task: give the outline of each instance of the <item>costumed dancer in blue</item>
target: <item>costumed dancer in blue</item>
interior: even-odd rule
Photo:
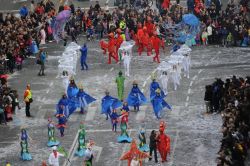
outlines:
[[[80,129],[78,137],[78,147],[76,153],[75,151],[75,155],[81,157],[85,156],[85,152],[87,148],[86,147],[86,141],[85,137],[86,133],[85,130],[83,123],[80,124]]]
[[[109,95],[109,93],[106,89],[105,93],[105,97],[102,98],[101,108],[102,107],[101,113],[106,115],[106,120],[108,120],[108,115],[109,117],[112,111],[113,110],[122,106],[122,102],[116,98],[113,97]]]
[[[166,107],[171,110],[171,106],[167,103],[161,95],[161,91],[162,90],[158,89],[156,91],[156,96],[151,100],[153,108],[155,115],[158,118],[156,119],[160,119],[161,117],[161,111]]]
[[[152,100],[152,99],[156,94],[155,90],[156,91],[158,89],[162,90],[161,91],[161,93],[160,93],[163,98],[165,97],[165,95],[161,88],[160,87],[159,83],[155,81],[157,80],[153,77],[152,80],[152,82],[150,86],[150,100]]]
[[[82,114],[87,110],[87,106],[91,103],[95,101],[96,101],[96,99],[92,97],[83,90],[83,86],[80,85],[79,87],[79,91],[77,95],[77,96],[79,103],[80,109],[80,113]]]
[[[127,112],[131,111],[130,110],[127,102],[124,101],[123,103],[122,110],[125,110]]]
[[[70,80],[69,86],[68,86],[67,90],[67,94],[69,101],[68,99],[69,103],[69,113],[68,117],[69,116],[77,109],[78,106],[79,108],[79,102],[77,97],[79,90],[75,82],[73,77],[71,77]]]
[[[88,70],[88,66],[86,62],[87,58],[87,53],[88,49],[85,43],[81,49],[80,48],[81,54],[81,60],[80,58],[81,66],[81,70],[86,70],[84,69]]]
[[[120,143],[130,143],[132,140],[132,138],[130,138],[127,132],[128,124],[128,112],[127,112],[123,110],[122,113],[121,118],[120,129],[121,127],[121,132],[120,136],[117,137],[117,141]]]
[[[60,132],[62,138],[64,135],[64,130],[66,126],[67,119],[65,115],[64,116],[63,108],[61,108],[56,116],[58,118],[58,122],[57,126]],[[59,107],[64,107],[62,105]]]
[[[139,146],[139,150],[143,152],[149,152],[149,147],[146,143],[145,129],[143,128],[141,128],[139,132],[139,135],[138,136],[140,141]]]
[[[57,112],[56,113],[56,117],[58,113],[59,115],[59,112],[62,112],[67,118],[69,115],[69,108],[68,104],[69,106],[69,101],[66,94],[64,93],[62,97],[59,101],[56,107]]]
[[[116,132],[117,130],[117,126],[119,118],[120,115],[118,115],[116,109],[114,109],[110,115],[112,126],[112,131]]]
[[[138,86],[137,82],[135,80],[133,83],[133,86],[128,96],[127,101],[129,106],[133,106],[135,111],[137,111],[135,110],[139,111],[139,106],[147,102],[147,100],[145,96],[141,91]]]
[[[27,161],[32,160],[31,154],[29,153],[28,148],[28,139],[29,137],[25,129],[21,129],[21,140],[20,144],[21,148],[21,154],[20,158],[24,161]]]
[[[48,123],[49,121],[48,126],[48,141],[47,146],[50,147],[55,146],[57,146],[61,143],[57,140],[56,141],[55,134],[55,128],[54,123],[51,118],[48,118]]]

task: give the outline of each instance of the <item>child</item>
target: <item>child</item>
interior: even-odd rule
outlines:
[[[203,45],[207,45],[208,35],[207,31],[205,29],[202,33],[202,41]]]

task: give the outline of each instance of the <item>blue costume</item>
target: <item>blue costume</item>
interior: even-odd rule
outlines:
[[[66,126],[67,119],[65,115],[63,114],[63,110],[61,109],[60,108],[59,112],[56,117],[58,118],[58,122],[57,126],[60,131],[61,137],[65,136],[64,135],[64,130]]]
[[[35,41],[32,41],[32,45],[30,46],[30,50],[32,54],[34,54],[38,53],[39,50],[38,49],[37,45]]]
[[[56,111],[56,115],[60,113],[58,112],[62,112],[67,118],[69,116],[69,112],[68,103],[69,105],[68,99],[66,95],[64,95],[59,101],[56,107],[57,113]]]
[[[162,110],[166,107],[171,110],[171,106],[165,101],[163,97],[161,97],[160,93],[157,92],[155,97],[153,98],[151,102],[152,104],[155,115],[158,119],[160,119],[160,115]]]
[[[161,90],[159,83],[154,80],[153,81],[150,86],[150,97],[151,101],[152,99],[156,94],[155,90],[156,91],[158,89],[160,89],[161,91],[161,97],[163,97],[164,99],[165,95],[164,92]]]
[[[29,12],[27,7],[26,6],[22,6],[24,7],[21,7],[19,13],[21,16],[22,17],[26,17],[28,15],[28,11]]]
[[[115,131],[116,133],[117,127],[118,119],[120,115],[118,115],[116,111],[112,111],[112,113],[110,115],[112,126],[112,131]]]
[[[77,109],[78,106],[79,108],[79,102],[77,97],[79,90],[75,84],[74,80],[70,80],[70,83],[67,90],[67,94],[69,101],[68,99],[69,113],[68,117],[69,116]]]
[[[84,69],[88,70],[88,66],[86,62],[87,57],[87,53],[88,49],[85,43],[84,46],[80,49],[81,53],[81,62],[80,60],[81,64],[81,69],[84,70]]]
[[[129,112],[129,110],[130,112],[129,107],[127,103],[126,104],[124,103],[122,107],[122,110],[126,110],[124,111]]]
[[[101,104],[102,108],[101,113],[106,115],[107,117],[106,119],[108,120],[108,116],[111,114],[112,110],[116,109],[117,108],[122,106],[122,102],[116,98],[109,96],[109,94],[106,94],[106,96],[102,98],[102,102]]]
[[[21,132],[21,140],[20,144],[21,148],[21,154],[20,158],[25,161],[33,160],[32,159],[32,158],[28,150],[28,140],[27,142],[28,136],[25,129],[22,129]]]
[[[79,101],[79,105],[81,110],[81,113],[84,113],[84,108],[88,106],[87,105],[95,101],[96,101],[96,99],[92,97],[83,91],[83,89],[80,89],[77,95],[78,101]]]
[[[134,109],[138,111],[139,111],[139,106],[147,102],[147,100],[143,93],[142,93],[138,87],[138,85],[137,84],[133,84],[133,86],[130,93],[129,94],[127,100],[128,105],[130,106],[134,106]]]
[[[47,146],[50,147],[57,146],[61,143],[57,140],[56,141],[55,134],[55,127],[52,121],[50,121],[48,125],[48,141]]]
[[[150,151],[148,144],[147,146],[146,141],[145,130],[140,130],[139,135],[138,136],[140,141],[139,146],[139,150],[143,152],[149,152],[149,149]]]

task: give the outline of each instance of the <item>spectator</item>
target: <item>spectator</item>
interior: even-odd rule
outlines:
[[[26,110],[26,117],[32,117],[30,113],[30,104],[33,102],[31,89],[30,84],[27,84],[26,91],[25,89],[24,96],[24,101],[26,105],[25,112]]]
[[[157,154],[157,135],[155,130],[152,130],[150,137],[150,141],[149,145],[150,151],[150,156],[149,161],[153,160],[152,159],[152,154],[154,151],[154,157],[155,163],[158,163]]]
[[[45,70],[46,55],[46,52],[41,48],[38,56],[38,60],[37,61],[40,66],[40,70],[39,71],[38,76],[45,76],[44,70]]]

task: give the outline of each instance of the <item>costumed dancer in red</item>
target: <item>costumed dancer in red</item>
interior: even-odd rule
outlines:
[[[167,160],[167,155],[170,154],[170,137],[164,133],[164,131],[166,127],[165,123],[162,120],[160,123],[159,132],[160,132],[158,136],[157,135],[158,144],[157,142],[157,147],[161,157],[162,161],[162,162],[166,162]]]
[[[170,5],[170,0],[164,0],[162,4],[162,8],[165,10],[168,10],[171,4]]]
[[[139,55],[141,56],[142,52],[144,49],[145,47],[147,51],[147,55],[150,56],[151,54],[151,47],[150,40],[147,30],[146,26],[144,26],[142,30],[141,28],[137,30],[138,45],[139,45],[138,50]]]
[[[152,36],[155,28],[155,25],[154,25],[151,17],[147,16],[147,18],[144,24],[147,29],[147,32],[149,36]]]
[[[160,53],[159,55],[160,51],[160,47],[162,47],[164,51],[164,43],[157,35],[155,31],[154,34],[151,38],[152,48],[153,48],[155,52],[155,56],[153,57],[153,61],[156,62],[160,63]]]

